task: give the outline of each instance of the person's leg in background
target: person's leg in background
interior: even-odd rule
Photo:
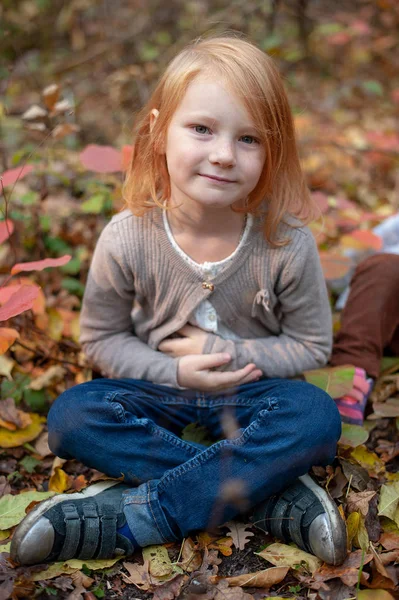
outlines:
[[[346,396],[336,401],[343,421],[359,424],[363,422],[366,403],[372,387],[373,380],[378,378],[380,371],[380,363],[385,349],[389,349],[399,356],[399,255],[384,253],[374,255],[366,259],[359,264],[351,281],[349,297],[341,315],[341,326],[334,343],[330,363],[332,367],[350,364],[356,366],[356,371],[353,390]]]

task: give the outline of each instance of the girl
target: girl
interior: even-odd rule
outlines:
[[[292,118],[281,79],[270,58],[251,43],[230,35],[194,42],[172,61],[137,121],[133,157],[125,187],[126,209],[111,220],[100,236],[90,269],[81,316],[81,339],[86,354],[106,377],[68,389],[52,406],[48,419],[50,448],[59,456],[79,460],[115,478],[124,477],[124,484],[107,481],[88,487],[83,494],[59,495],[38,505],[23,521],[13,537],[11,553],[16,563],[27,564],[56,560],[102,558],[131,553],[139,547],[180,540],[192,531],[217,526],[258,505],[252,520],[281,539],[293,542],[333,564],[343,562],[346,551],[346,529],[330,497],[306,474],[312,465],[326,465],[333,460],[341,428],[339,413],[332,399],[316,386],[287,379],[326,363],[331,349],[331,314],[314,239],[303,223],[314,214],[299,164]],[[183,428],[194,421],[206,426],[216,441],[210,447],[180,439]]]

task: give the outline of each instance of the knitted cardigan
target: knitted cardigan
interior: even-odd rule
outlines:
[[[146,380],[178,388],[177,376],[178,358],[171,357],[157,350],[159,343],[185,325],[196,308],[204,299],[208,299],[230,330],[240,337],[240,341],[224,339],[213,333],[208,333],[203,353],[228,352],[233,358],[222,370],[236,370],[252,362],[268,377],[289,378],[307,370],[323,366],[329,358],[332,342],[331,312],[325,283],[315,242],[309,228],[280,224],[278,235],[290,240],[289,245],[272,248],[261,231],[261,218],[256,217],[246,244],[239,249],[233,261],[212,280],[206,281],[183,259],[171,244],[164,227],[161,208],[153,208],[140,218],[125,210],[114,216],[101,233],[92,259],[81,312],[81,341],[85,354],[104,375],[114,378],[125,377]]]

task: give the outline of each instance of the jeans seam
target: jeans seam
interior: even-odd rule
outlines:
[[[104,396],[104,401],[108,403],[112,408],[114,412],[118,422],[125,423],[126,419],[125,410],[120,402],[115,401],[115,397],[119,394],[119,391],[111,391]]]
[[[223,440],[215,443],[184,463],[176,467],[171,471],[162,477],[158,486],[158,490],[162,490],[171,480],[182,475],[195,468],[199,467],[202,463],[211,458],[218,451],[224,447],[230,445],[238,447],[245,443],[251,434],[258,429],[259,429],[262,424],[261,422],[265,416],[278,409],[279,406],[277,398],[269,398],[269,407],[263,410],[259,411],[255,421],[245,428],[241,435],[235,439]]]

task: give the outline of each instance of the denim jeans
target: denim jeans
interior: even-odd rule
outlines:
[[[136,379],[99,379],[75,386],[62,394],[52,406],[48,418],[50,449],[62,458],[74,458],[115,478],[122,477],[133,486],[124,493],[123,508],[129,527],[140,546],[178,541],[193,531],[217,526],[248,510],[269,496],[283,489],[313,466],[332,463],[341,431],[341,420],[334,402],[327,393],[306,382],[264,378],[259,381],[216,393],[204,393],[193,390],[180,390]],[[193,421],[207,427],[214,441],[209,447],[180,439],[181,430]]]

